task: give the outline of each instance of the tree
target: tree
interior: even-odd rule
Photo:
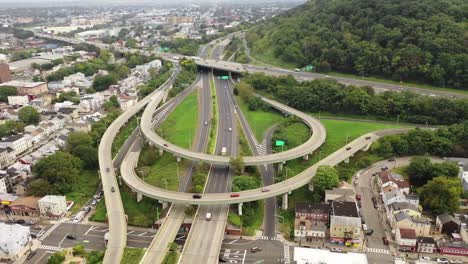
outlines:
[[[232,187],[232,191],[235,192],[241,191],[254,189],[259,187],[260,185],[258,179],[254,177],[241,175],[242,176],[236,176],[233,178]]]
[[[78,145],[74,150],[74,155],[82,160],[86,169],[94,169],[98,167],[98,156],[97,149],[91,145]]]
[[[240,156],[236,156],[238,157],[231,157],[229,163],[230,167],[234,169],[235,174],[239,175],[243,173],[245,165],[242,157]]]
[[[93,84],[92,88],[97,91],[102,91],[108,89],[109,86],[117,83],[117,79],[115,75],[113,74],[107,74],[109,75],[101,76],[95,76],[94,81],[93,79]]]
[[[407,174],[408,173],[411,184],[418,187],[423,185],[427,183],[427,181],[431,180],[433,177],[432,171],[433,167],[429,157],[424,156],[422,157],[416,157],[412,159],[406,170]]]
[[[339,177],[338,173],[335,168],[328,166],[320,166],[312,180],[312,181],[314,185],[314,190],[322,196],[324,195],[325,191],[337,186],[339,182]]]
[[[47,264],[62,264],[65,260],[65,254],[62,252],[56,252],[48,258]]]
[[[418,193],[421,199],[422,204],[425,209],[430,209],[436,214],[450,213],[451,214],[458,211],[459,205],[459,200],[463,192],[463,188],[462,188],[458,179],[454,178],[448,178],[443,176],[441,177],[437,177],[431,180],[423,186],[418,189]]]
[[[79,244],[76,244],[73,248],[73,255],[76,256],[80,256],[84,254],[85,253],[85,249],[83,245]]]
[[[43,179],[34,179],[29,185],[27,191],[27,195],[34,196],[44,196],[53,192],[53,188],[47,180]]]
[[[120,107],[120,103],[118,101],[117,97],[114,95],[112,95],[109,99],[104,105],[105,110],[108,111],[113,108],[118,108]]]
[[[71,191],[74,183],[76,182],[83,164],[83,162],[78,158],[66,152],[58,151],[53,155],[49,156],[38,161],[34,168],[34,172],[37,178],[46,180],[52,187],[51,194],[65,194]]]
[[[40,114],[34,107],[30,106],[25,106],[18,111],[18,116],[19,120],[27,125],[36,124],[40,121]]]
[[[68,135],[68,136],[66,144],[66,150],[72,154],[75,155],[75,149],[79,146],[93,146],[95,143],[92,138],[88,133],[82,132],[73,132]]]
[[[14,96],[18,95],[17,90],[17,88],[13,86],[2,86],[0,90],[0,102],[8,102],[8,96]]]

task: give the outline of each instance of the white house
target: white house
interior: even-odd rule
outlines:
[[[27,105],[29,101],[28,96],[8,96],[8,105],[17,105],[22,106]]]
[[[29,249],[30,243],[31,242],[30,235],[30,228],[16,224],[12,225],[3,223],[0,223],[0,234],[2,234],[0,237],[0,259],[12,260],[13,261],[20,259]]]
[[[125,94],[121,94],[118,98],[118,101],[123,112],[124,111],[125,111],[137,103],[138,99],[138,97],[136,96],[130,95],[123,93]]]
[[[32,138],[31,136],[26,134],[27,135],[14,135],[7,137],[3,138],[0,142],[0,147],[3,148],[11,148],[16,156],[25,151],[32,146]]]
[[[402,251],[410,251],[408,252],[414,251],[416,247],[417,237],[414,229],[409,229],[399,228],[397,229],[396,230],[396,242],[399,246],[399,250]]]
[[[41,217],[52,218],[61,218],[67,211],[66,198],[65,196],[51,195],[46,195],[38,201],[39,208]]]
[[[2,168],[13,162],[16,157],[15,153],[14,153],[13,149],[9,148],[0,148],[0,168]]]

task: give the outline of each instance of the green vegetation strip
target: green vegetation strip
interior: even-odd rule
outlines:
[[[193,137],[195,136],[198,122],[198,92],[199,91],[195,90],[182,101],[168,117],[156,131],[165,139],[175,145],[185,148],[190,148],[192,144]]]
[[[237,99],[239,105],[245,117],[250,125],[252,130],[256,137],[259,142],[262,142],[264,135],[268,129],[274,125],[279,123],[285,120],[283,116],[276,112],[270,111],[258,110],[254,111],[250,110],[246,102],[245,103],[239,95]]]
[[[215,152],[217,137],[218,115],[217,95],[214,81],[214,77],[213,77],[211,78],[210,79],[210,86],[212,97],[212,114],[210,132],[208,142],[208,153],[214,154]]]
[[[147,227],[151,226],[157,218],[157,213],[162,211],[161,207],[156,200],[145,197],[138,203],[136,200],[136,194],[131,192],[130,190],[125,187],[119,189],[124,207],[125,212],[128,217],[128,224],[132,226],[136,226]],[[104,199],[97,205],[95,213],[90,219],[97,222],[105,222],[107,213],[105,205]]]
[[[80,173],[80,177],[77,178],[77,182],[74,186],[73,191],[66,194],[67,201],[68,200],[76,202],[71,210],[72,214],[74,214],[81,210],[81,209],[95,192],[99,183],[99,179],[97,171],[88,170],[84,170]]]
[[[119,151],[124,144],[125,142],[137,127],[138,125],[139,116],[133,116],[126,125],[124,125],[115,138],[113,142],[112,149],[112,157],[116,157],[115,156]]]
[[[125,247],[123,256],[121,262],[121,264],[136,264],[140,263],[141,259],[142,259],[144,254],[145,254],[146,249],[141,248],[137,248]]]

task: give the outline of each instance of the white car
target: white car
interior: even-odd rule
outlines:
[[[366,224],[363,224],[362,227],[363,230],[366,231],[368,230],[368,228]]]
[[[360,173],[358,173],[355,177],[356,180],[360,178]]]
[[[453,264],[451,263],[456,264],[461,264],[464,262],[460,260],[450,260],[449,263]]]
[[[438,258],[436,259],[437,263],[448,264],[449,264],[449,263],[448,259],[444,258]]]
[[[425,263],[432,263],[431,260],[431,258],[426,256],[420,256],[419,259],[419,261],[421,261]]]

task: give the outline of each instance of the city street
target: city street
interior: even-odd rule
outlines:
[[[284,245],[280,241],[274,240],[244,240],[240,239],[236,240],[231,239],[227,239],[223,241],[222,248],[220,253],[220,257],[224,257],[227,261],[227,263],[237,263],[241,264],[248,263],[254,263],[258,261],[264,261],[261,263],[290,263],[284,261],[285,255],[285,251],[287,251],[289,255],[292,248]],[[259,247],[263,249],[258,252],[252,253],[250,249],[254,247]]]

